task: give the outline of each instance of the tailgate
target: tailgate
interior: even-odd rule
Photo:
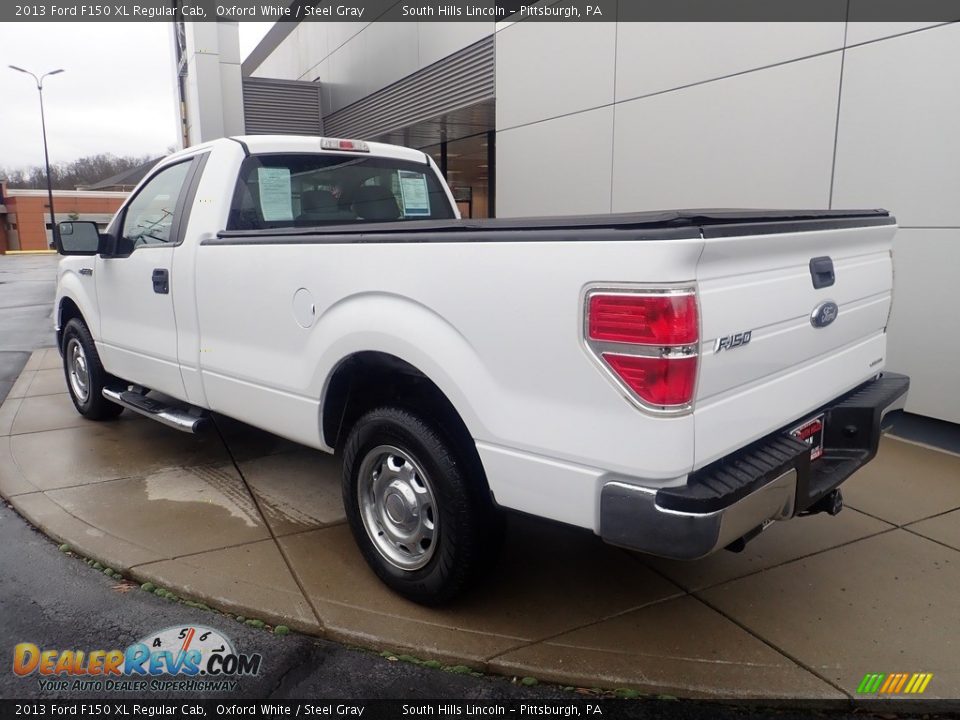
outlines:
[[[894,218],[873,215],[859,219],[846,216],[813,221],[703,225],[705,245],[697,270],[701,318],[701,358],[695,409],[695,467],[700,467],[797,420],[881,371],[886,359],[886,329],[892,293],[892,239],[896,229]],[[834,279],[830,284],[828,269],[832,264]]]

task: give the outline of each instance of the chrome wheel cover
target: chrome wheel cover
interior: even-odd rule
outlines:
[[[82,345],[76,338],[72,338],[68,341],[64,356],[71,391],[76,399],[81,403],[85,403],[89,397],[90,389],[90,382],[88,362]]]
[[[369,450],[360,464],[357,486],[357,499],[364,528],[377,550],[392,566],[410,572],[424,567],[433,557],[439,535],[439,515],[435,497],[430,480],[410,454],[394,446],[382,445]]]

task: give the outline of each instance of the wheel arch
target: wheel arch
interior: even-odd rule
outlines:
[[[60,275],[55,310],[55,328],[58,347],[60,346],[64,327],[70,319],[78,318],[84,322],[96,343],[100,337],[99,321],[95,299],[90,297],[79,276],[74,271],[65,271]]]
[[[56,335],[58,348],[62,346],[63,336],[63,331],[67,323],[73,319],[79,319],[89,327],[83,313],[77,303],[70,296],[65,296],[60,300],[57,310]]]
[[[374,373],[374,379],[379,381],[388,369],[391,378],[401,375],[423,377],[453,408],[473,438],[486,437],[488,424],[494,420],[496,406],[492,399],[499,391],[483,360],[469,341],[452,322],[434,309],[406,296],[382,292],[362,292],[342,298],[325,310],[314,325],[304,351],[305,356],[318,358],[312,369],[312,377],[307,383],[309,394],[320,400],[320,438],[330,448],[337,446],[324,419],[338,397],[344,375],[359,364]]]
[[[321,430],[325,444],[337,450],[341,450],[354,424],[365,413],[378,407],[391,405],[405,408],[420,414],[454,445],[487,487],[486,475],[472,434],[460,411],[440,386],[425,373],[409,361],[387,352],[367,350],[354,352],[342,359],[333,369],[327,382],[321,405]]]

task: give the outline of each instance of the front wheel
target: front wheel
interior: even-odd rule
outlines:
[[[483,480],[457,452],[454,445],[424,419],[406,409],[387,407],[371,411],[357,421],[346,443],[343,467],[343,498],[351,531],[368,564],[382,581],[398,593],[420,604],[437,605],[448,601],[463,591],[481,570],[490,552],[498,546],[494,539],[500,526]]]
[[[62,352],[65,378],[70,396],[78,412],[85,417],[92,420],[101,420],[116,417],[123,411],[123,407],[109,401],[102,396],[102,390],[111,376],[107,374],[102,365],[93,340],[86,325],[75,317],[66,324],[62,337]]]

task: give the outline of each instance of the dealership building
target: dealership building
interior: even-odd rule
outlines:
[[[424,149],[444,171],[464,216],[476,217],[625,212],[673,208],[889,208],[900,222],[895,261],[895,309],[891,318],[888,368],[913,376],[908,411],[960,424],[960,320],[956,311],[956,282],[960,261],[960,24],[837,22],[806,23],[474,22],[327,22],[277,23],[246,59],[239,56],[236,23],[178,25],[174,31],[184,144],[237,133],[288,132],[386,141]]]
[[[0,253],[48,251],[51,246],[52,232],[48,191],[37,189],[10,189],[5,182],[0,182]],[[103,230],[127,196],[129,192],[110,190],[54,190],[55,221],[60,222],[75,220],[95,221]]]

